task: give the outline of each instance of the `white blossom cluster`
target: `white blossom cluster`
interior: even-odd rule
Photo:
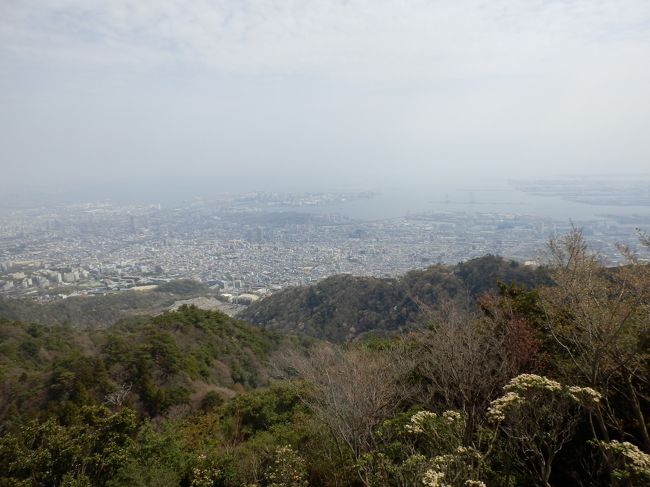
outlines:
[[[272,466],[265,474],[265,479],[269,487],[305,487],[309,484],[305,477],[305,462],[294,449],[287,445],[276,449],[275,456]]]
[[[533,374],[521,374],[510,381],[504,388],[505,391],[511,391],[524,392],[531,389],[536,390],[544,389],[554,393],[562,390],[562,384],[546,377]]]
[[[456,447],[449,453],[434,456],[428,460],[429,468],[422,477],[423,484],[427,487],[451,487],[451,484],[445,481],[445,476],[451,472],[463,472],[481,459],[481,453],[473,448],[461,445]],[[409,422],[405,427],[407,432],[418,434],[430,434],[435,435],[439,433],[435,428],[440,427],[447,433],[451,431],[462,430],[464,416],[460,411],[448,410],[439,415],[430,411],[420,411],[412,415]],[[483,482],[472,480],[464,484],[470,487],[484,487]],[[451,477],[458,478],[456,473]]]
[[[610,442],[601,442],[601,444],[605,449],[622,456],[625,461],[625,467],[624,474],[632,474],[639,477],[646,478],[650,481],[650,455],[643,452],[636,446],[628,442],[621,442],[614,440]]]
[[[445,454],[443,455],[438,455],[432,458],[431,463],[435,469],[440,470],[446,469],[453,463],[457,460],[456,455],[452,454]]]
[[[425,487],[451,487],[444,482],[445,478],[445,474],[441,472],[430,469],[424,473],[422,481]]]
[[[419,411],[411,416],[410,421],[405,427],[406,431],[410,433],[421,434],[429,431],[433,421],[437,420],[439,417],[436,413],[429,411]],[[449,425],[458,425],[463,418],[462,414],[459,411],[449,410],[442,413],[442,418],[445,423]]]
[[[481,458],[481,454],[476,450],[470,447],[459,446],[454,453],[435,456],[432,460],[432,466],[438,470],[443,470],[460,461],[469,460],[478,460]]]
[[[569,394],[571,398],[580,403],[584,405],[595,405],[599,403],[602,397],[600,393],[589,387],[569,386]]]
[[[200,454],[197,458],[199,464],[192,469],[192,476],[191,487],[205,487],[212,486],[215,478],[219,475],[220,471],[219,469],[213,466],[205,454]]]
[[[533,374],[522,374],[512,379],[504,388],[505,395],[491,402],[488,412],[488,417],[492,420],[497,422],[504,421],[508,412],[524,403],[525,399],[525,394],[530,391],[545,391],[553,393],[560,393],[574,401],[585,406],[592,406],[598,404],[601,398],[601,394],[591,388],[587,387],[571,386],[567,388],[557,381],[541,376]]]
[[[451,487],[451,485],[445,482],[445,474],[442,472],[433,469],[429,469],[423,476],[422,482],[425,487]],[[467,487],[486,487],[486,484],[484,482],[477,480],[466,480],[464,485]]]
[[[511,408],[520,404],[523,402],[523,398],[515,392],[507,392],[505,395],[491,402],[490,406],[487,413],[490,419],[496,422],[504,421],[506,417],[506,412],[510,410]]]
[[[445,421],[450,424],[454,424],[458,422],[462,419],[462,416],[460,412],[452,410],[448,410],[443,413],[442,416]]]
[[[412,415],[410,419],[410,423],[405,426],[406,431],[410,433],[420,434],[426,432],[426,424],[436,419],[438,416],[434,413],[430,411],[426,411],[422,410]]]

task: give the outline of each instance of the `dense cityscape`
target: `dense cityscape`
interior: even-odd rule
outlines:
[[[418,213],[396,218],[364,220],[320,210],[333,202],[344,206],[358,199],[372,199],[375,195],[369,192],[345,193],[328,192],[295,194],[261,193],[225,196],[211,200],[197,198],[182,204],[164,207],[159,204],[121,205],[104,202],[5,211],[0,218],[0,290],[3,294],[49,300],[80,294],[103,294],[127,289],[146,290],[162,282],[178,279],[194,279],[209,285],[231,299],[245,303],[286,287],[311,283],[335,274],[347,273],[371,276],[395,276],[411,270],[439,263],[455,263],[488,254],[496,254],[536,266],[549,236],[565,233],[572,224],[581,227],[595,249],[614,265],[620,260],[617,243],[635,245],[637,229],[646,223],[642,217],[611,217],[585,221],[573,221],[510,213],[454,210]]]

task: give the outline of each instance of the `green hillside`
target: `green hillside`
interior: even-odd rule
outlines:
[[[47,325],[60,324],[67,324],[78,327],[99,327],[111,325],[121,319],[136,315],[150,315],[159,313],[163,311],[176,301],[194,297],[216,295],[212,290],[199,282],[187,280],[181,280],[162,284],[155,290],[143,292],[133,291],[124,291],[98,296],[76,296],[43,304],[27,299],[13,299],[0,297],[0,316],[9,319],[33,323],[39,323]]]
[[[230,318],[223,314],[186,306],[175,312],[170,312],[151,318],[134,318],[103,329],[79,329],[64,325],[45,326],[0,319],[0,376],[3,392],[0,396],[0,421],[25,416],[36,416],[49,413],[66,416],[77,412],[85,404],[119,402],[153,418],[176,406],[187,406],[195,411],[205,399],[216,401],[230,397],[241,391],[267,384],[268,376],[265,364],[270,352],[277,349],[282,341],[278,335]]]
[[[515,282],[530,288],[549,281],[544,269],[534,269],[494,256],[486,256],[453,266],[433,266],[424,270],[412,271],[397,279],[386,279],[341,275],[328,278],[312,286],[286,289],[253,304],[240,314],[241,319],[276,330],[290,332],[301,332],[315,337],[338,341],[349,339],[368,333],[403,331],[420,327],[430,321],[431,314],[440,311],[441,306],[450,304],[461,307],[474,307],[478,296],[489,290],[496,290],[498,281],[508,284]]]
[[[153,317],[134,316],[104,328],[33,324],[0,318],[0,486],[43,487],[139,486],[218,487],[486,487],[588,485],[598,487],[642,487],[650,484],[650,265],[631,257],[628,265],[609,270],[588,248],[577,231],[550,246],[555,261],[546,271],[534,271],[494,257],[409,273],[397,280],[335,277],[313,287],[285,291],[301,306],[304,299],[325,323],[334,323],[341,311],[352,313],[345,327],[324,328],[336,341],[347,337],[347,325],[393,331],[393,323],[405,323],[404,328],[427,318],[423,308],[437,314],[434,326],[380,337],[359,331],[358,339],[338,344],[281,334],[212,312],[188,306]],[[480,295],[498,280],[523,283],[498,285],[494,293]],[[396,313],[382,317],[390,305]],[[396,311],[405,307],[405,319]]]

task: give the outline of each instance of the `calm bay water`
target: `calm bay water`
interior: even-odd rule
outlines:
[[[306,211],[324,213],[337,213],[352,218],[366,220],[373,220],[402,217],[414,214],[429,213],[494,213],[542,217],[558,221],[569,221],[602,220],[604,215],[638,215],[645,219],[650,217],[650,206],[626,206],[596,205],[569,201],[557,196],[540,196],[527,193],[516,189],[507,183],[496,183],[490,182],[489,185],[465,184],[457,186],[449,185],[432,185],[425,188],[389,188],[376,190],[376,195],[371,198],[362,198],[329,205],[319,205]],[[301,212],[307,210],[300,207]]]

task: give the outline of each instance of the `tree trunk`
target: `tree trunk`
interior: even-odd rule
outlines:
[[[633,410],[638,423],[639,423],[639,428],[641,432],[643,443],[643,445],[645,452],[650,452],[650,437],[648,431],[647,425],[639,402],[638,396],[636,392],[632,383],[631,377],[628,373],[626,382],[631,399]]]

